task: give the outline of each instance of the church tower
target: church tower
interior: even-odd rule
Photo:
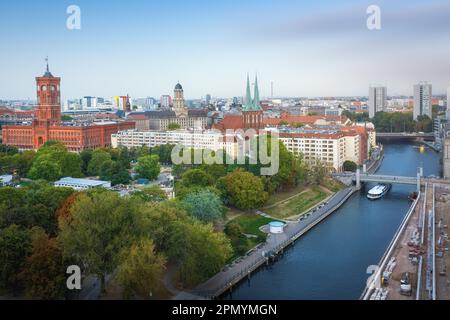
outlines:
[[[256,129],[256,130],[264,128],[263,121],[263,111],[260,105],[260,98],[259,91],[257,75],[255,78],[254,96],[252,100],[251,91],[249,77],[247,74],[247,80],[246,95],[242,111],[243,111],[243,117],[244,129]]]
[[[182,87],[180,83],[177,83],[174,90],[173,109],[176,114],[177,117],[187,117],[188,113],[186,107],[185,108],[184,92]]]

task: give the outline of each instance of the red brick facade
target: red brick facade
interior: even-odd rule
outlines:
[[[111,134],[115,133],[121,130],[134,129],[135,125],[133,122],[119,122],[91,123],[88,125],[61,125],[60,88],[60,78],[52,76],[48,69],[44,76],[36,78],[38,106],[36,111],[36,115],[31,125],[17,125],[13,126],[9,125],[3,127],[2,132],[3,144],[15,146],[20,149],[37,149],[43,145],[46,141],[53,140],[57,140],[63,142],[69,151],[79,152],[85,149],[93,149],[103,147],[107,147],[111,145]]]

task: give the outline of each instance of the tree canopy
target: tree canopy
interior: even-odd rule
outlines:
[[[186,209],[189,214],[203,222],[207,223],[214,222],[222,218],[224,213],[224,210],[222,202],[219,196],[215,193],[208,190],[204,190],[198,192],[190,193],[184,198],[183,203]]]
[[[154,180],[158,178],[160,171],[161,168],[159,162],[159,157],[155,155],[146,155],[148,156],[143,156],[138,159],[138,163],[135,169],[136,171],[139,175],[139,177],[151,180]]]
[[[262,180],[251,173],[239,169],[230,173],[226,176],[218,180],[218,189],[221,190],[224,197],[232,205],[240,209],[245,210],[260,207],[265,203],[268,197],[268,193],[264,190],[264,186]]]

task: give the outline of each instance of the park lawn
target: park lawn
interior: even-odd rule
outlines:
[[[294,216],[299,215],[304,212],[313,207],[328,197],[327,193],[319,188],[315,187],[309,190],[298,195],[298,196],[286,201],[280,203],[273,207],[266,209],[265,213],[277,218],[286,218]]]
[[[231,208],[227,208],[227,210],[225,214],[225,219],[226,223],[227,223],[232,220],[246,213],[237,209]]]
[[[244,213],[235,218],[227,223],[236,223],[240,225],[242,229],[242,234],[238,237],[230,237],[231,244],[233,249],[233,256],[229,259],[229,263],[230,262],[243,255],[248,251],[256,246],[260,243],[266,241],[267,234],[259,230],[260,227],[267,224],[274,220],[272,219],[263,217],[259,215],[250,213]],[[248,237],[245,235],[252,235],[256,237]]]
[[[244,214],[234,219],[233,221],[237,223],[242,227],[243,233],[248,234],[259,236],[263,236],[265,241],[266,234],[258,229],[260,228],[260,227],[267,224],[274,220],[269,218],[263,217],[259,215],[249,213],[251,214]]]
[[[270,196],[268,200],[264,205],[265,206],[270,206],[275,204],[281,201],[283,201],[298,194],[303,191],[307,189],[304,185],[300,185],[286,191],[276,192]]]
[[[340,191],[341,190],[345,187],[345,185],[338,181],[334,179],[330,178],[325,178],[321,184],[324,187],[331,191],[336,192]]]

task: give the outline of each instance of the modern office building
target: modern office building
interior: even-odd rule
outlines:
[[[385,87],[377,86],[373,86],[369,88],[369,103],[368,101],[369,117],[371,118],[375,117],[376,113],[381,111],[385,111],[386,107],[387,95],[387,88]]]
[[[426,82],[421,82],[421,83],[414,85],[414,105],[413,116],[414,120],[417,120],[419,116],[427,115],[431,120],[432,116],[432,85]]]

